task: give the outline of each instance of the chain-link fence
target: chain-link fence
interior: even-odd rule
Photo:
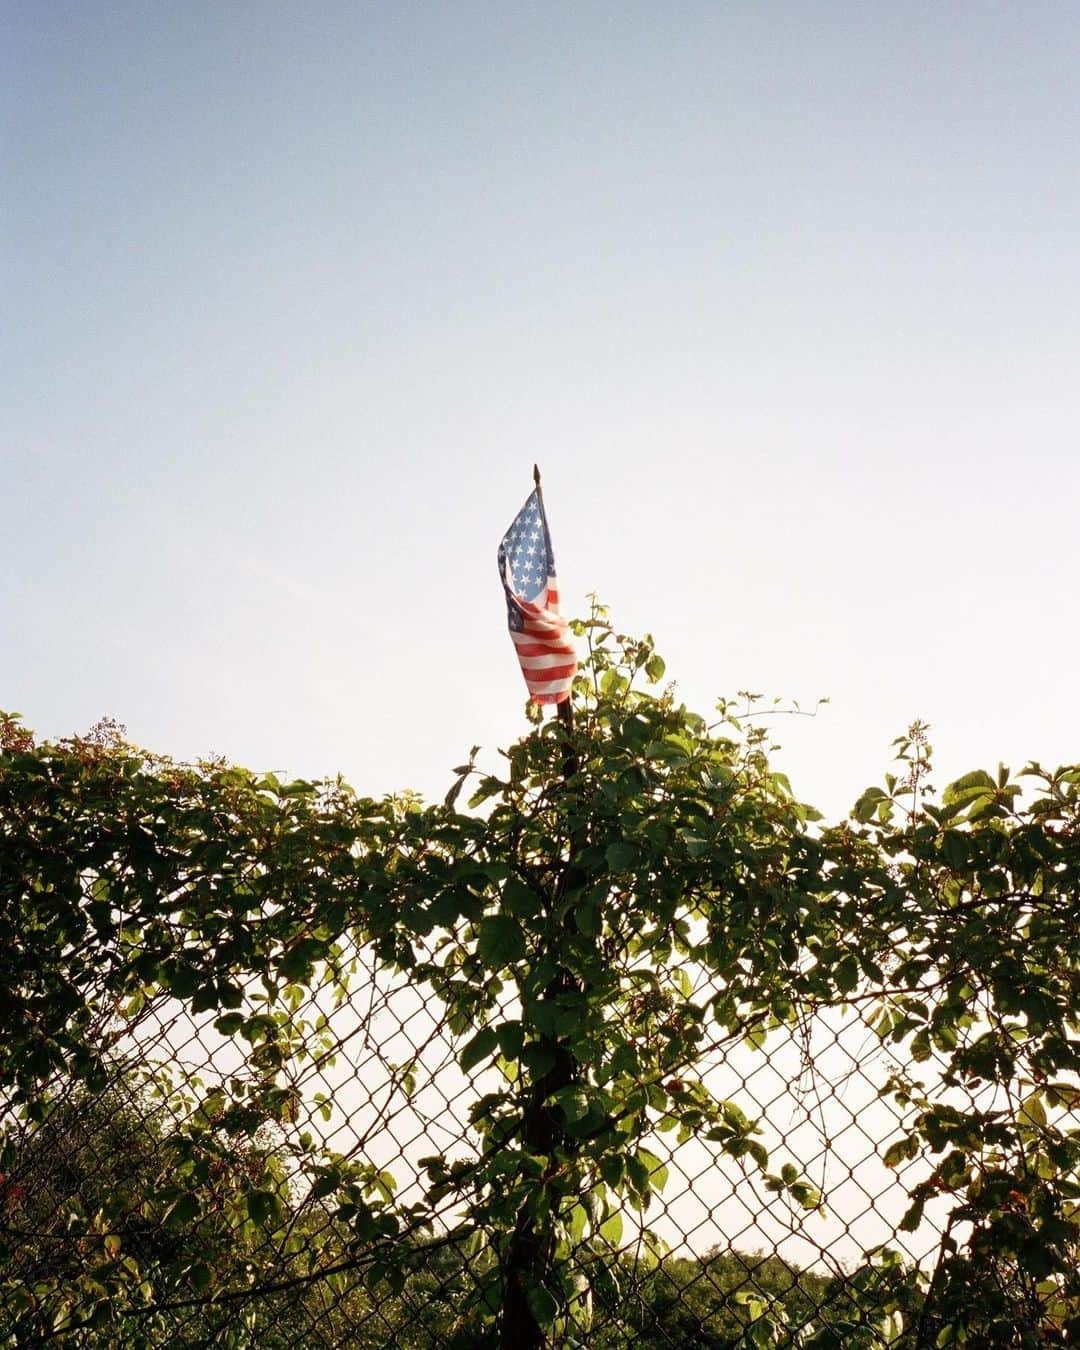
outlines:
[[[577,722],[542,723],[507,752],[503,777],[463,764],[444,803],[360,798],[342,781],[284,783],[216,762],[184,767],[134,749],[115,730],[40,747],[15,719],[0,717],[0,907],[11,922],[0,960],[0,1340],[12,1346],[404,1347],[409,1350],[673,1347],[857,1350],[1080,1345],[1080,768],[1029,769],[1030,801],[1006,771],[967,774],[929,802],[929,749],[919,725],[900,744],[901,773],[866,791],[838,827],[820,826],[766,761],[762,733],[725,714],[712,726],[664,695],[632,694],[635,675],[662,676],[649,643],[616,636],[597,618]]]
[[[42,1097],[43,1110],[9,1117],[8,1162],[0,1192],[6,1270],[1,1321],[8,1345],[62,1338],[72,1344],[465,1347],[497,1344],[504,1255],[470,1220],[470,1170],[478,1154],[477,1108],[515,1073],[509,1062],[465,1072],[445,1008],[362,950],[352,950],[349,992],[329,981],[310,998],[270,996],[253,980],[232,1019],[161,996],[103,1012],[96,1032],[106,1049],[104,1078],[72,1088],[60,1077]],[[558,1260],[573,1268],[580,1299],[573,1327],[548,1331],[551,1344],[682,1347],[855,1342],[854,1324],[872,1345],[933,1345],[936,1332],[929,1294],[943,1239],[962,1243],[965,1225],[931,1197],[912,1222],[912,1198],[940,1160],[895,1145],[907,1136],[895,1084],[916,1073],[929,1097],[986,1113],[988,1088],[976,1103],[940,1081],[944,1062],[933,1052],[912,1064],[905,1044],[892,1044],[880,997],[853,991],[847,1005],[806,1012],[757,1043],[719,1033],[695,1071],[737,1122],[745,1115],[779,1175],[801,1178],[794,1190],[771,1187],[748,1153],[724,1151],[713,1130],[692,1136],[656,1111],[648,1146],[635,1152],[652,1173],[649,1200],[598,1216],[584,1192],[570,1208]],[[683,965],[650,990],[659,1029],[686,1004],[707,1005],[713,991],[706,974]],[[890,1265],[914,1273],[871,1317],[853,1296]],[[115,1304],[84,1319],[104,1292]],[[1080,1125],[1059,1110],[1058,1130]],[[276,1034],[259,1039],[259,1018]],[[515,1012],[505,1001],[493,1021]],[[360,1210],[376,1219],[357,1229]]]

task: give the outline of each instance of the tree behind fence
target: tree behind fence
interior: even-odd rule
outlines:
[[[283,783],[220,764],[182,767],[131,749],[107,726],[88,738],[38,746],[14,719],[2,722],[0,886],[14,934],[3,963],[0,1333],[9,1344],[446,1347],[1069,1345],[1080,1339],[1080,1087],[1078,1081],[1079,770],[1031,770],[1024,798],[1007,772],[970,774],[935,797],[922,728],[899,742],[900,769],[835,828],[822,825],[767,762],[764,732],[723,705],[710,725],[655,688],[664,671],[650,644],[615,636],[599,610],[582,626],[591,657],[575,692],[576,726],[535,725],[494,775],[463,764],[445,804],[359,798],[343,783]]]

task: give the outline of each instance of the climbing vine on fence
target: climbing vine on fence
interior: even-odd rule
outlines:
[[[973,772],[935,795],[924,727],[900,739],[898,771],[859,798],[848,821],[828,827],[770,764],[763,720],[724,702],[706,719],[681,704],[650,641],[617,635],[599,606],[575,628],[589,652],[574,691],[574,723],[538,722],[491,765],[474,750],[442,803],[361,796],[341,780],[285,782],[217,762],[183,766],[134,748],[109,724],[84,737],[39,744],[15,717],[0,719],[0,896],[13,938],[0,949],[4,1333],[18,1341],[81,1329],[108,1344],[164,1343],[165,1332],[244,1345],[264,1308],[257,1344],[297,1343],[289,1317],[370,1318],[418,1278],[444,1290],[438,1344],[571,1345],[614,1332],[630,1272],[627,1244],[655,1266],[664,1253],[649,1231],[649,1211],[667,1184],[666,1145],[695,1141],[742,1169],[749,1189],[811,1216],[828,1203],[798,1157],[787,1156],[751,1101],[718,1095],[701,1066],[831,1009],[847,1009],[870,1025],[897,1065],[881,1086],[903,1124],[880,1152],[911,1183],[904,1228],[917,1229],[929,1206],[945,1215],[936,1262],[919,1268],[896,1251],[877,1251],[846,1278],[819,1284],[812,1316],[779,1299],[744,1298],[738,1335],[746,1345],[1070,1345],[1080,1333],[1080,1136],[1072,1110],[1080,1103],[1080,769]],[[335,1104],[310,1099],[311,1065],[332,1064],[342,1048],[326,1003],[350,1004],[378,968],[414,986],[454,1044],[459,1069],[473,1084],[465,1139],[423,1153],[416,1184],[313,1127]],[[139,1060],[139,1029],[154,1010],[183,1006],[233,1067],[203,1081],[171,1074],[168,1059]],[[137,1193],[99,1161],[104,1149],[127,1154]],[[417,1066],[386,1061],[391,1088],[408,1096]],[[57,1158],[81,1184],[58,1185]]]

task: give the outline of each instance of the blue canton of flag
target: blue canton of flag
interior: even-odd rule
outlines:
[[[501,541],[498,552],[498,564],[506,598],[509,629],[532,700],[540,704],[561,702],[570,697],[570,687],[577,667],[576,654],[566,621],[559,614],[554,558],[541,494],[538,488],[532,492]]]
[[[533,601],[545,591],[549,577],[555,574],[554,560],[544,514],[538,491],[534,490],[510,527],[500,544],[499,555],[500,572],[510,580],[514,594],[523,599]],[[507,592],[508,609],[511,626],[520,629],[522,621],[520,611]]]

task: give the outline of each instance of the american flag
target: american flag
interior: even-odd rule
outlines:
[[[539,486],[530,495],[502,539],[498,552],[499,571],[506,597],[509,629],[532,701],[538,704],[557,704],[569,699],[571,684],[577,668],[576,654],[566,621],[558,611],[558,591],[552,547]]]

